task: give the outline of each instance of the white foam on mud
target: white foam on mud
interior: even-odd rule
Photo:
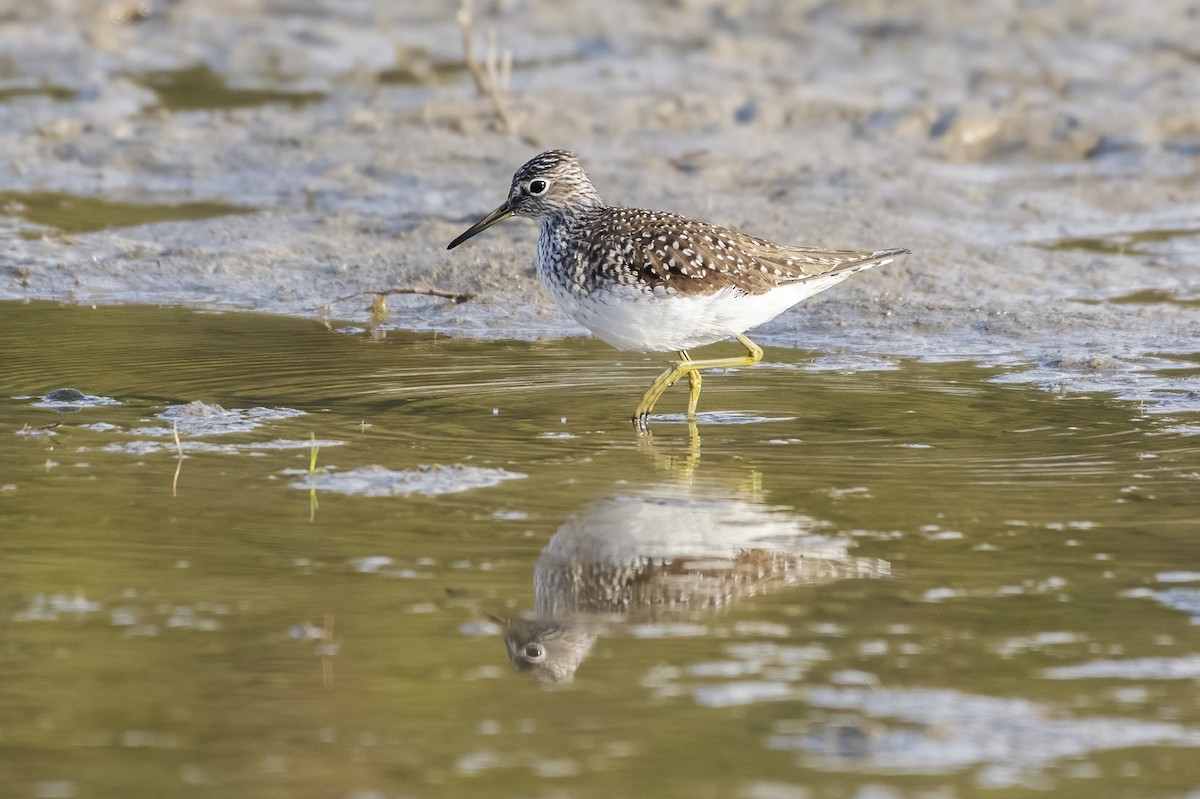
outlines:
[[[1200,746],[1200,731],[1177,724],[1122,718],[1090,717],[1068,718],[1041,704],[1023,699],[984,696],[943,689],[880,689],[816,687],[805,690],[804,698],[810,706],[861,713],[874,721],[842,716],[808,725],[798,733],[793,722],[777,723],[778,733],[767,737],[768,749],[804,751],[806,765],[830,770],[871,771],[890,773],[940,773],[977,765],[976,781],[996,788],[1018,784],[1060,759],[1084,757],[1092,752],[1152,745]]]
[[[1072,665],[1044,669],[1041,673],[1042,678],[1060,680],[1091,679],[1146,679],[1161,680],[1194,679],[1200,677],[1200,654],[1174,658],[1168,657],[1098,660]]]
[[[349,495],[370,497],[419,495],[432,496],[494,486],[508,480],[524,478],[526,474],[500,469],[460,465],[440,466],[423,466],[410,470],[393,470],[373,465],[342,472],[317,473],[291,483],[290,487],[306,490],[313,489]]]
[[[655,414],[652,418],[654,422],[688,424],[694,422],[703,425],[742,425],[792,421],[798,418],[793,416],[764,416],[748,412],[728,411],[697,412],[694,420],[687,418],[685,414],[680,413],[664,414]]]
[[[141,456],[163,453],[177,453],[180,449],[185,453],[252,454],[273,450],[305,450],[313,447],[330,448],[343,445],[347,442],[336,440],[293,440],[280,439],[268,441],[245,443],[216,443],[188,440],[181,440],[177,448],[174,441],[136,440],[112,443],[99,448],[101,451],[124,453]],[[88,448],[79,448],[80,452],[88,451]]]
[[[288,408],[255,407],[246,409],[225,409],[219,405],[194,401],[186,404],[170,406],[157,416],[172,426],[137,428],[129,432],[134,436],[173,436],[176,428],[181,436],[197,436],[220,435],[250,432],[268,422],[283,420],[305,415],[304,411]]]
[[[1190,615],[1192,624],[1200,624],[1200,588],[1182,587],[1174,587],[1161,590],[1154,590],[1147,588],[1135,588],[1125,592],[1121,595],[1128,598],[1147,598],[1152,599],[1170,608],[1181,611]]]
[[[91,395],[72,389],[59,389],[48,394],[32,404],[32,407],[71,411],[93,407],[122,404],[117,400],[106,396]]]

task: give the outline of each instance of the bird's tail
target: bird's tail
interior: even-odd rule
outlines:
[[[874,266],[887,264],[892,262],[896,257],[910,253],[910,250],[903,248],[890,248],[875,251],[871,253],[869,257],[863,260]]]
[[[841,264],[830,273],[836,275],[847,277],[858,272],[891,263],[899,256],[907,254],[911,251],[905,248],[890,248],[867,252],[862,252],[859,257]]]

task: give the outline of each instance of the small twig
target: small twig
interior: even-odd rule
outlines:
[[[482,97],[489,95],[486,76],[475,57],[473,38],[473,17],[471,0],[461,0],[460,8],[456,15],[462,39],[465,66],[475,83],[478,95]]]
[[[315,514],[319,506],[316,489],[313,479],[316,469],[319,450],[319,446],[316,444],[315,433],[310,431],[310,456],[308,474],[310,486],[310,523],[315,521]]]
[[[460,292],[453,292],[435,289],[410,288],[398,287],[384,290],[365,290],[336,298],[322,308],[326,308],[330,305],[366,295],[372,295],[382,298],[395,294],[416,295],[426,295],[450,300],[455,304],[461,304],[473,298],[472,294]]]
[[[172,496],[177,497],[177,484],[180,474],[184,456],[178,431],[178,424],[177,419],[172,419],[172,426],[174,441],[177,451],[177,463],[172,482]]]

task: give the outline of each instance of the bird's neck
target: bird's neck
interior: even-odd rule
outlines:
[[[597,195],[595,204],[587,203],[574,204],[571,208],[544,215],[541,219],[541,226],[543,234],[552,234],[590,225],[601,214],[605,211],[606,207]]]

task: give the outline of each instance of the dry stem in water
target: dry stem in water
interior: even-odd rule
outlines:
[[[476,59],[474,51],[472,0],[462,0],[457,19],[462,37],[465,66],[475,83],[478,94],[491,100],[497,126],[503,133],[516,133],[518,125],[510,110],[511,93],[510,88],[513,57],[510,50],[499,53],[494,29],[489,29],[487,37],[488,42],[483,65]]]

